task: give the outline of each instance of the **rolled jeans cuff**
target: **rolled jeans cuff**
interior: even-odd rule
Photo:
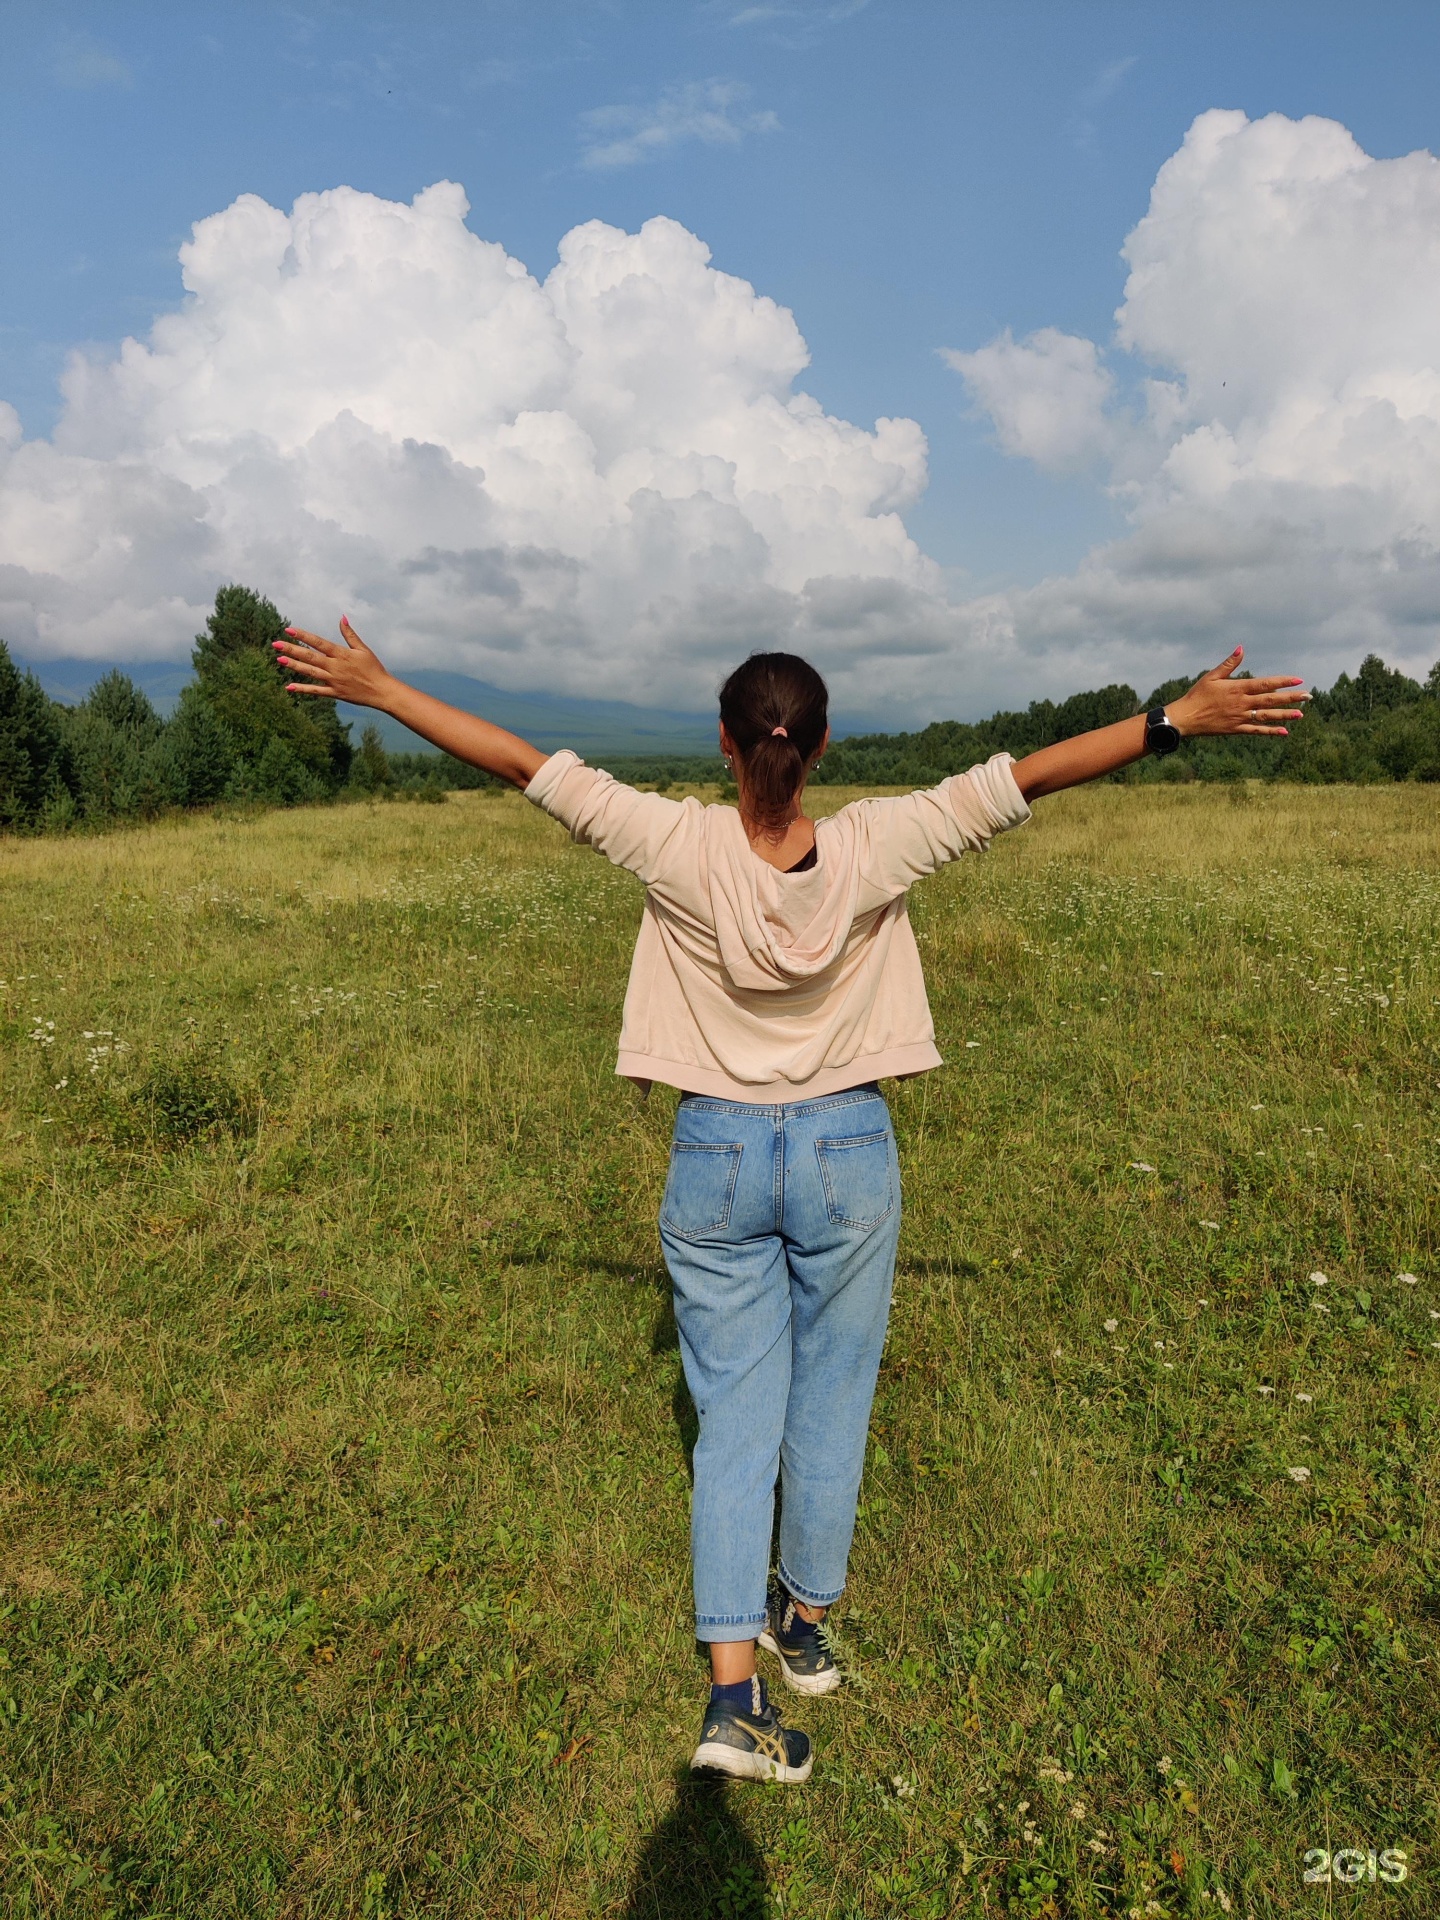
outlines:
[[[844,1588],[829,1592],[817,1592],[796,1581],[787,1570],[782,1558],[778,1567],[778,1576],[786,1592],[805,1605],[830,1607],[843,1596]]]
[[[755,1639],[766,1624],[767,1616],[764,1612],[740,1618],[710,1620],[696,1617],[696,1638],[705,1643],[732,1643]]]

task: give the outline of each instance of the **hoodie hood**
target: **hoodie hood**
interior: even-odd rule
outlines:
[[[737,810],[718,806],[707,810],[708,891],[719,961],[732,986],[742,991],[785,991],[825,973],[841,957],[854,925],[859,897],[859,871],[854,859],[839,858],[842,832],[831,819],[816,822],[816,865],[801,873],[784,873],[763,860],[752,850]]]

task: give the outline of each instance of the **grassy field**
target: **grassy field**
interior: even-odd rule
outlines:
[[[1440,831],[1432,789],[1102,789],[1042,803],[1035,823],[912,897],[947,1069],[894,1090],[908,1213],[840,1646],[854,1686],[790,1713],[820,1746],[807,1789],[696,1786],[683,1772],[706,1683],[688,1626],[687,1403],[654,1228],[674,1095],[641,1101],[610,1069],[639,891],[512,795],[177,822],[109,837],[0,844],[0,1912],[21,1915],[691,1920],[1437,1912],[1440,1272],[1435,1250],[1440,1111]],[[1305,1851],[1359,1848],[1360,1885],[1303,1880]],[[1406,1882],[1370,1881],[1366,1850],[1406,1852]]]

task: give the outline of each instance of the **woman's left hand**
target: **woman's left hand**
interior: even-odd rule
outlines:
[[[286,691],[338,699],[360,706],[383,709],[397,684],[345,618],[339,623],[344,646],[316,634],[293,627],[286,628],[287,640],[273,642],[281,667],[308,676],[307,681],[288,684]]]
[[[1200,678],[1188,693],[1166,707],[1167,716],[1183,736],[1243,734],[1285,736],[1289,729],[1282,722],[1303,717],[1303,705],[1291,704],[1308,700],[1310,696],[1292,691],[1304,683],[1296,677],[1234,679],[1245,652],[1240,646],[1224,662]]]

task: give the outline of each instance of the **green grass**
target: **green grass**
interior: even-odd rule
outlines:
[[[683,1773],[705,1687],[688,1615],[686,1400],[654,1228],[674,1096],[641,1101],[610,1070],[639,891],[511,795],[187,821],[98,838],[0,845],[0,1909],[7,1916],[620,1916],[640,1920],[1434,1912],[1440,1552],[1434,1517],[1440,1281],[1435,1255],[1440,1069],[1440,831],[1426,790],[1104,789],[1045,802],[1034,825],[918,890],[912,901],[947,1070],[894,1089],[908,1213],[841,1640],[855,1686],[792,1712],[819,1743],[807,1789],[697,1788]],[[1405,1848],[1406,1884],[1304,1885],[1306,1848]]]

